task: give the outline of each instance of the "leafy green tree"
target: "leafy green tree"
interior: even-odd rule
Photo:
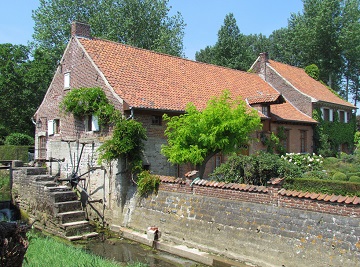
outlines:
[[[34,139],[33,137],[26,134],[20,133],[11,133],[13,134],[8,135],[5,140],[5,145],[25,146],[29,146],[34,144]]]
[[[59,59],[70,37],[70,23],[75,20],[85,22],[91,24],[93,35],[99,37],[143,48],[179,56],[183,55],[183,43],[182,45],[185,24],[180,13],[169,17],[168,0],[76,0],[72,1],[62,0],[40,0],[40,4],[37,10],[33,11],[33,18],[35,22],[33,39],[35,40],[35,45],[43,47],[51,53],[52,58]]]
[[[236,19],[232,13],[230,13],[224,18],[224,23],[218,32],[218,39],[216,44],[212,47],[206,47],[205,50],[201,50],[195,54],[196,61],[200,61],[239,70],[247,70],[255,59],[251,57],[250,49],[246,42],[247,41],[244,35],[240,33],[240,31],[236,23]]]
[[[187,106],[185,114],[178,116],[170,117],[164,114],[164,118],[167,122],[167,128],[164,135],[168,138],[168,144],[162,147],[162,154],[166,156],[171,163],[177,164],[190,163],[194,164],[199,171],[199,176],[202,178],[204,174],[206,164],[211,157],[220,152],[228,153],[233,151],[237,151],[242,145],[248,144],[252,132],[261,128],[260,118],[255,110],[250,110],[246,105],[244,101],[238,100],[231,100],[229,92],[225,91],[220,97],[211,99],[207,104],[206,108],[200,111],[191,103]]]

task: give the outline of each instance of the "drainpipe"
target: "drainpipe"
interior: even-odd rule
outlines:
[[[131,113],[130,116],[125,120],[134,119],[134,112],[133,107],[130,107],[130,111]]]
[[[36,127],[36,121],[35,123],[34,117],[31,117],[32,124],[33,123]]]

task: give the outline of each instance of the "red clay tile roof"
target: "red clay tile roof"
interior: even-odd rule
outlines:
[[[279,94],[270,94],[266,95],[254,96],[249,97],[246,99],[247,101],[250,105],[254,104],[267,103],[280,103],[284,102],[284,100],[281,95],[281,94],[277,93]]]
[[[276,105],[272,105],[270,109],[271,109],[271,113],[274,115],[273,118],[275,120],[284,121],[299,122],[318,123],[315,120],[303,113],[298,110],[288,102],[285,103]]]
[[[317,101],[321,101],[333,103],[350,107],[355,109],[355,106],[348,102],[338,97],[329,90],[326,86],[310,77],[303,69],[285,64],[271,60],[269,60],[269,66],[276,70],[279,74],[300,91],[309,96],[317,100]]]
[[[280,195],[290,197],[306,198],[320,201],[336,203],[341,203],[357,205],[360,203],[360,197],[352,196],[351,196],[330,195],[318,193],[302,192],[283,189],[282,188],[279,192]]]
[[[78,38],[80,43],[103,74],[113,89],[128,105],[135,108],[156,109],[163,110],[184,111],[188,103],[192,102],[199,109],[203,109],[212,97],[221,95],[224,90],[229,90],[233,99],[238,97],[242,99],[258,97],[279,95],[277,91],[260,78],[257,74],[250,73],[189,60],[145,50],[114,42],[103,40]],[[306,123],[310,120],[296,113],[299,113],[289,104],[285,104],[281,111],[288,109],[285,120],[298,120],[303,118]],[[281,113],[276,113],[277,117],[282,118]]]

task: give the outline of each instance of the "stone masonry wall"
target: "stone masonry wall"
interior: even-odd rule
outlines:
[[[270,187],[262,190],[256,190],[250,186],[245,190],[196,185],[190,186],[190,180],[185,183],[161,183],[159,193],[140,200],[137,205],[133,205],[131,214],[124,223],[125,226],[144,232],[149,226],[159,227],[162,240],[197,248],[231,258],[254,263],[263,266],[358,266],[360,262],[360,209],[358,205],[320,201],[309,199],[290,197],[279,194],[279,189]]]

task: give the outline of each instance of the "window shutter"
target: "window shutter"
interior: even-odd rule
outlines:
[[[96,115],[92,115],[91,117],[92,121],[92,131],[99,131],[98,117]]]
[[[334,110],[333,109],[329,109],[329,121],[333,121],[334,113],[333,115]]]
[[[345,112],[344,110],[344,122],[346,123],[350,122],[348,120],[348,112]]]
[[[321,112],[321,117],[324,121],[324,108],[320,108]]]
[[[49,120],[48,123],[48,135],[54,135],[54,122],[53,120]]]

